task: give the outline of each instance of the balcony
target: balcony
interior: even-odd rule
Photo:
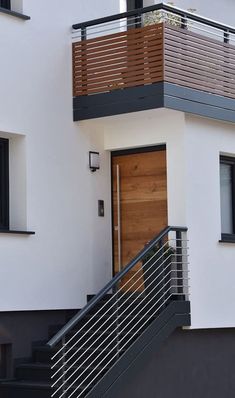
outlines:
[[[235,122],[235,29],[222,24],[165,4],[158,5],[79,24],[73,26],[73,77],[74,121],[163,107],[169,108],[226,121]]]

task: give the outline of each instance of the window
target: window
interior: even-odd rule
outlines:
[[[0,229],[3,230],[8,230],[9,228],[9,141],[6,139],[0,138]]]
[[[220,158],[220,185],[221,207],[221,224],[222,240],[228,240],[235,241],[235,158],[222,156]]]
[[[7,9],[9,9],[10,11],[11,7],[11,0],[0,0],[0,7]]]
[[[127,0],[127,11],[131,11],[139,8],[143,8],[143,0]],[[131,17],[127,19],[128,21],[128,29],[134,28],[140,28],[141,26],[141,18],[139,17]]]
[[[143,8],[143,0],[127,0],[127,11],[129,11],[140,8]]]

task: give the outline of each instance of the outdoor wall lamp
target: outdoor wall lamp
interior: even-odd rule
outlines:
[[[94,172],[100,168],[100,156],[99,152],[89,151],[89,167],[92,172]]]

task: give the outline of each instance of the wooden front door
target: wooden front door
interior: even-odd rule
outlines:
[[[156,150],[158,149],[145,152],[121,154],[117,152],[112,154],[112,191],[113,223],[114,272],[115,274],[131,261],[134,257],[146,244],[150,240],[164,228],[167,226],[167,186],[166,163],[166,149]],[[129,271],[127,278],[134,277],[134,275],[142,264],[138,264],[131,274]]]

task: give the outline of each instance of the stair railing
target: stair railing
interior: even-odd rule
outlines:
[[[46,344],[57,351],[52,358],[52,397],[61,398],[83,397],[118,359],[122,354],[172,300],[186,300],[188,296],[188,280],[187,227],[173,227],[169,226],[148,243],[124,269],[114,276],[112,280]]]

